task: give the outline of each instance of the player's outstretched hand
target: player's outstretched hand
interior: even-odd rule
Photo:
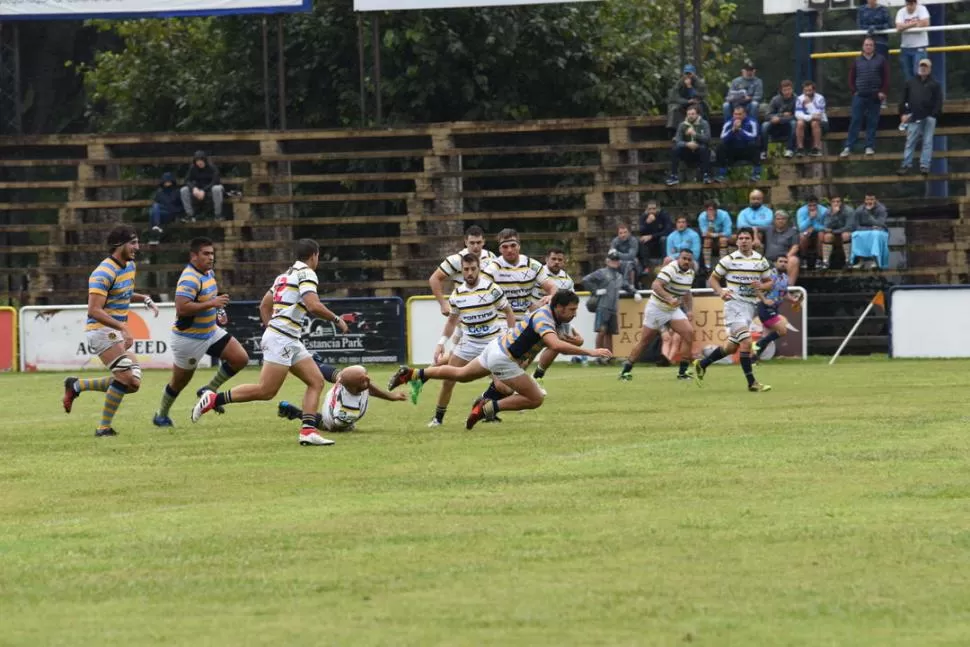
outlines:
[[[608,359],[613,357],[613,353],[609,349],[603,348],[596,348],[591,351],[590,356],[593,357],[600,357]]]
[[[451,309],[449,303],[445,303],[440,305],[440,311],[443,317],[448,317],[451,315]]]
[[[396,391],[389,393],[391,401],[404,401],[408,399],[408,394],[404,391]]]
[[[340,331],[340,332],[345,334],[349,332],[349,328],[346,322],[341,318],[339,318],[334,322]]]

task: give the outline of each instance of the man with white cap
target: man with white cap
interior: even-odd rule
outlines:
[[[919,61],[918,70],[919,74],[906,82],[899,110],[901,117],[901,128],[905,127],[907,133],[902,165],[898,171],[898,175],[906,175],[910,171],[917,142],[921,139],[920,172],[925,175],[929,173],[933,150],[933,137],[938,117],[942,110],[943,102],[943,94],[941,86],[932,76],[932,63],[927,57]]]

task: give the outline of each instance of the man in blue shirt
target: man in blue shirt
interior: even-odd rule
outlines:
[[[763,193],[755,188],[749,195],[749,205],[738,214],[737,221],[737,228],[748,227],[752,228],[755,233],[754,247],[761,249],[765,231],[772,225],[774,217],[773,210],[763,204]],[[732,239],[732,244],[736,244],[736,234]]]
[[[737,106],[734,110],[732,119],[726,121],[721,132],[721,138],[717,153],[719,172],[715,182],[722,182],[726,180],[728,166],[734,163],[741,162],[749,163],[752,167],[751,181],[756,182],[761,180],[761,168],[759,138],[759,129],[755,118],[747,115],[743,106]]]
[[[796,215],[797,226],[800,233],[800,239],[799,243],[801,262],[801,269],[807,269],[808,265],[807,254],[814,249],[816,254],[815,270],[823,269],[820,246],[822,238],[819,234],[824,231],[826,218],[829,212],[827,207],[819,204],[816,196],[812,195],[807,198],[806,203],[797,210]]]
[[[859,29],[869,32],[874,41],[876,52],[888,60],[889,50],[888,35],[871,33],[876,31],[885,30],[893,28],[888,8],[879,4],[879,0],[867,0],[867,3],[860,6],[857,15],[857,25]]]
[[[730,214],[725,210],[717,208],[717,203],[713,200],[707,200],[704,205],[704,210],[698,216],[698,224],[703,244],[703,261],[706,268],[711,269],[714,245],[717,241],[717,248],[718,258],[726,254],[733,227]]]
[[[697,231],[689,228],[686,216],[681,215],[676,218],[675,226],[675,230],[668,235],[667,240],[666,258],[664,260],[665,265],[671,262],[679,257],[681,250],[687,249],[691,250],[695,259],[700,256],[701,248],[701,241],[700,236]]]

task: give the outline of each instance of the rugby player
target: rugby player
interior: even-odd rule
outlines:
[[[788,257],[780,254],[775,261],[775,266],[771,274],[772,286],[769,291],[758,290],[758,317],[768,334],[762,336],[755,346],[754,359],[756,363],[767,346],[774,341],[786,335],[788,331],[788,319],[778,312],[784,300],[794,303],[800,300],[793,294],[788,291]]]
[[[566,258],[564,250],[556,246],[547,250],[546,261],[544,268],[547,274],[556,286],[556,290],[574,291],[574,281],[565,269]],[[542,381],[546,372],[559,354],[547,348],[541,351],[536,361],[537,365],[532,377],[542,386]],[[578,341],[577,345],[582,345],[583,341],[573,330],[571,324],[565,323],[557,333],[560,338],[571,343]],[[534,303],[540,302],[543,296],[540,286],[536,286],[533,291]]]
[[[462,279],[462,258],[468,254],[479,256],[482,267],[495,256],[484,247],[485,243],[484,230],[475,224],[466,229],[464,239],[465,248],[458,252],[449,256],[442,261],[429,278],[429,285],[435,298],[439,303],[442,315],[448,317],[451,311],[448,300],[446,287],[451,288],[453,283],[460,283]]]

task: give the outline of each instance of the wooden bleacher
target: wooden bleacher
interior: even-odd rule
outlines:
[[[5,303],[57,304],[85,302],[86,276],[105,253],[103,242],[110,225],[124,221],[147,230],[147,210],[162,171],[184,175],[194,149],[206,149],[221,169],[225,186],[243,192],[227,204],[228,220],[173,224],[157,249],[143,243],[139,286],[168,297],[185,260],[185,242],[198,234],[216,239],[220,284],[237,299],[260,297],[274,274],[288,264],[292,239],[307,236],[319,240],[325,254],[320,273],[326,293],[344,295],[426,293],[427,277],[441,257],[456,250],[465,226],[477,222],[491,231],[514,224],[521,230],[526,251],[537,254],[552,242],[568,247],[574,276],[598,265],[619,218],[636,219],[646,200],[655,197],[671,212],[696,216],[704,199],[715,197],[735,215],[752,186],[743,176],[718,186],[685,181],[672,188],[664,184],[669,162],[669,139],[660,116],[499,123],[448,123],[402,129],[125,135],[57,135],[0,138],[0,299]],[[846,110],[831,110],[826,157],[783,160],[774,151],[759,187],[773,207],[793,208],[810,193],[827,196],[837,192],[859,203],[865,188],[874,188],[894,219],[893,268],[872,280],[879,284],[964,282],[968,277],[970,145],[970,102],[948,102],[936,134],[949,136],[948,174],[930,179],[948,184],[950,198],[922,198],[925,181],[920,175],[896,176],[903,140],[889,109],[885,111],[876,156],[838,159],[847,124]],[[814,294],[863,294],[858,276],[836,271],[819,278],[808,272],[803,281]],[[820,344],[845,333],[838,317],[851,318],[854,306],[818,325]]]

